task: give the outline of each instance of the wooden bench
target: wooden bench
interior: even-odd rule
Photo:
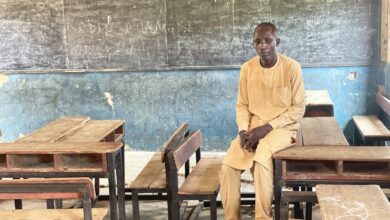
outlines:
[[[291,147],[275,153],[273,156],[275,167],[275,183],[274,187],[275,199],[275,219],[279,219],[281,203],[282,187],[314,187],[318,184],[377,184],[385,188],[390,187],[390,175],[389,171],[390,155],[390,149],[382,147],[360,147],[338,146],[312,146],[302,147],[299,146],[295,147]],[[297,194],[297,198],[293,201],[307,201],[305,200],[299,200],[300,196],[308,192],[293,192]],[[311,215],[307,215],[305,219],[310,219]]]
[[[20,138],[15,141],[17,143],[42,142],[115,142],[122,142],[124,145],[124,121],[120,120],[91,120],[90,117],[82,116],[76,117],[62,117],[50,122],[46,125],[32,132],[32,133]],[[98,196],[100,193],[100,183],[99,178],[95,178],[95,191]],[[122,161],[124,161],[124,147],[122,150]],[[21,203],[17,206],[21,207]]]
[[[373,115],[369,115],[367,116],[353,116],[353,121],[355,125],[355,127],[358,131],[359,135],[363,141],[363,145],[373,145],[375,142],[375,145],[385,145],[383,141],[390,141],[390,131],[381,121],[377,116]]]
[[[79,209],[54,209],[50,210],[44,209],[33,209],[31,210],[12,210],[8,211],[0,210],[0,215],[2,219],[23,220],[43,220],[41,219],[48,220],[84,220],[83,214],[83,210]],[[107,212],[107,208],[94,208],[92,211],[92,220],[103,220]]]
[[[125,190],[132,192],[132,197],[133,219],[140,219],[139,210],[139,193],[157,193],[159,194],[166,193],[166,180],[165,165],[164,163],[165,157],[163,156],[182,141],[189,131],[189,124],[183,123],[170,137],[164,144],[160,152],[155,153],[149,161],[135,179],[132,183],[130,187]],[[160,196],[155,196],[152,198],[158,200],[162,199],[166,199],[166,197]]]
[[[220,186],[218,176],[219,171],[222,164],[222,157],[202,157],[200,160],[200,151],[202,143],[202,135],[200,130],[197,130],[186,138],[181,145],[167,153],[165,162],[167,183],[168,197],[168,216],[170,220],[181,219],[180,212],[180,207],[183,200],[210,200],[210,219],[217,219],[217,213],[216,198],[218,194]],[[178,171],[190,158],[195,152],[197,157],[197,162],[193,169],[181,185],[179,185],[178,176]],[[193,213],[194,216],[199,213]]]
[[[43,199],[51,201],[54,199],[82,199],[84,219],[87,220],[92,220],[92,214],[91,199],[96,197],[92,181],[88,178],[50,178],[46,179],[26,179],[4,180],[0,180],[0,200],[22,199]],[[46,213],[50,216],[58,215],[50,210],[46,210],[41,213],[41,219]],[[16,215],[22,215],[25,210],[21,210],[13,213]],[[48,208],[53,208],[52,203],[48,201]],[[12,216],[13,214],[9,213],[6,215]],[[62,211],[63,214],[68,211]],[[9,219],[14,219],[14,217],[10,217]]]
[[[120,219],[125,219],[125,205],[124,184],[122,156],[123,143],[117,142],[101,142],[83,143],[77,142],[73,143],[63,142],[29,142],[27,143],[0,143],[0,178],[49,178],[72,177],[102,177],[110,179],[108,184],[110,204],[110,215],[112,219],[117,219],[119,210]]]
[[[312,203],[318,203],[318,197],[317,199],[318,193],[316,196],[316,192],[306,192],[286,191],[282,191],[281,198],[281,214],[280,218],[281,220],[285,220],[289,219],[289,204],[294,202],[298,202],[302,201]],[[388,200],[390,200],[390,193],[386,193],[384,192],[381,193],[377,192],[374,194],[381,194],[383,193]],[[371,193],[369,197],[372,197]],[[345,186],[343,185],[337,185],[340,186]],[[385,201],[383,204],[386,205]],[[317,185],[317,187],[319,186],[321,185]],[[360,186],[362,185],[358,185],[356,186]],[[295,215],[294,218],[296,218]],[[381,218],[376,218],[379,219]]]
[[[390,219],[390,204],[382,190],[378,185],[317,185],[316,189],[316,193],[320,207],[322,219],[324,220],[345,219],[369,219],[373,220],[382,219]]]
[[[305,112],[304,117],[319,117],[323,116],[327,117],[335,115],[334,114],[333,102],[332,101],[327,90],[305,90],[306,109]]]
[[[340,146],[348,146],[349,144],[345,137],[336,120],[334,117],[310,117],[306,118],[303,118],[301,124],[302,128],[302,146],[321,146],[325,145]]]
[[[297,137],[297,141],[296,146],[322,146],[326,145],[339,146],[349,146],[349,144],[345,137],[336,120],[334,117],[327,117],[323,116],[321,117],[304,117],[301,122],[301,126],[298,132]],[[303,218],[303,209],[300,203],[296,202],[294,204],[294,218]],[[306,215],[311,215],[311,203],[306,203]],[[312,191],[311,187],[302,187],[301,190]],[[293,187],[293,191],[300,191],[299,187]]]

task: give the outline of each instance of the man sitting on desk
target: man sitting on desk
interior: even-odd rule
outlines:
[[[272,219],[271,205],[273,197],[273,167],[272,154],[280,150],[293,145],[298,128],[305,109],[304,96],[304,87],[300,63],[286,56],[276,52],[276,48],[279,44],[280,40],[277,35],[277,28],[271,23],[265,22],[256,26],[253,36],[253,45],[258,55],[245,63],[241,67],[236,110],[236,118],[239,130],[239,134],[232,142],[226,155],[219,175],[221,186],[220,192],[225,214],[225,219],[240,219],[240,186],[241,174],[245,169],[250,169],[254,179],[255,193],[255,213],[256,219]]]

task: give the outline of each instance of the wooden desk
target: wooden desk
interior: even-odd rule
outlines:
[[[366,116],[353,116],[354,128],[354,134],[356,134],[356,130],[358,131],[363,141],[363,145],[371,145],[375,142],[377,146],[378,144],[383,146],[385,145],[385,141],[390,141],[390,131],[377,116],[373,115],[370,115]],[[354,137],[356,136],[358,135],[354,135]]]
[[[327,90],[305,90],[306,110],[304,116],[305,117],[310,117],[329,116],[334,116],[334,110],[333,103],[331,99]]]
[[[333,145],[348,146],[349,144],[345,137],[336,120],[334,117],[308,117],[302,119],[302,145],[304,146],[309,145],[307,146],[312,146]]]
[[[80,116],[82,117],[63,117],[49,123],[41,128],[38,129],[30,134],[20,138],[14,141],[18,143],[25,142],[98,142],[123,141],[124,135],[124,120],[92,120],[88,117]]]
[[[109,179],[110,203],[110,209],[111,219],[118,219],[118,206],[119,208],[119,219],[125,219],[124,181],[122,155],[123,142],[86,142],[82,143],[50,142],[26,142],[24,143],[0,143],[0,178],[39,178],[72,177],[105,177]]]
[[[123,175],[124,176],[124,120],[91,120],[89,117],[81,116],[79,117],[63,117],[51,122],[28,135],[18,139],[15,143],[49,142],[65,142],[69,143],[78,142],[122,142],[123,144],[121,150],[121,164]],[[100,185],[98,175],[95,178],[95,190],[97,195],[99,195],[99,187]],[[111,216],[117,216],[112,212],[116,209],[111,209]],[[109,195],[116,193],[110,191]],[[21,204],[17,204],[18,207],[21,207]],[[124,177],[123,180],[123,185],[124,184]]]
[[[316,185],[316,193],[320,207],[322,218],[323,220],[346,219],[365,219],[369,220],[386,219],[390,218],[390,203],[381,189],[378,185]]]
[[[390,187],[390,148],[380,147],[358,147],[336,146],[310,146],[306,147],[294,146],[278,152],[273,155],[275,166],[274,184],[275,202],[275,216],[278,220],[280,216],[280,203],[282,187],[286,186],[299,187],[312,187],[318,184],[377,184],[383,187]]]

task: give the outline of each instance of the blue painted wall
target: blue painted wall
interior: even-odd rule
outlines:
[[[126,123],[126,142],[128,148],[140,150],[157,150],[173,130],[182,122],[189,122],[192,127],[201,129],[204,134],[204,143],[206,150],[223,151],[227,149],[230,141],[236,134],[237,130],[235,120],[235,105],[239,73],[238,69],[226,70],[147,72],[115,73],[93,73],[75,74],[65,73],[0,75],[0,128],[3,133],[2,142],[13,141],[20,135],[26,134],[61,116],[70,115],[86,115],[96,119],[124,119]],[[306,89],[327,89],[335,105],[335,117],[350,140],[352,128],[350,122],[352,115],[376,112],[375,101],[375,94],[379,71],[376,67],[336,67],[334,68],[303,68]],[[350,77],[350,72],[356,72],[356,78]]]

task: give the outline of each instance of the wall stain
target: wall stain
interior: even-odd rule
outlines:
[[[113,113],[115,116],[115,109],[113,100],[113,96],[112,94],[108,92],[104,92],[105,97],[107,100],[107,102],[111,107]]]
[[[7,82],[9,77],[6,75],[0,75],[0,89],[4,84],[5,83]]]

